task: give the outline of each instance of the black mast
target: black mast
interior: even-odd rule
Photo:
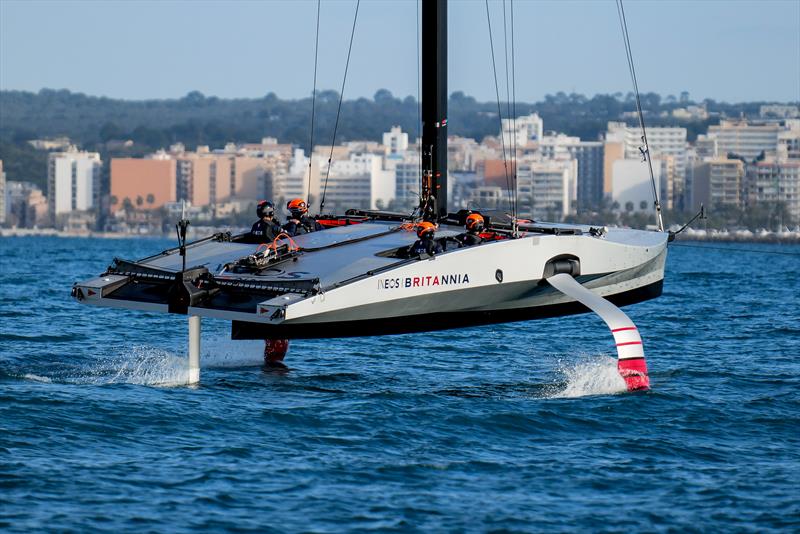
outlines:
[[[422,49],[422,98],[421,106],[422,124],[422,206],[425,219],[434,221],[447,216],[447,17],[447,0],[422,0]]]

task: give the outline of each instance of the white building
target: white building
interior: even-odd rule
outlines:
[[[633,204],[633,211],[647,211],[653,209],[653,192],[649,172],[646,168],[646,164],[637,159],[622,159],[613,162],[612,185],[612,201],[618,203],[621,210],[628,211],[629,202]],[[653,171],[656,183],[656,187],[660,189],[662,167],[654,162]]]
[[[407,133],[403,132],[400,126],[393,126],[390,131],[383,134],[383,143],[386,155],[397,154],[403,154],[408,150],[409,142]]]
[[[760,117],[765,118],[775,118],[779,119],[800,118],[800,107],[793,105],[785,105],[773,104],[771,105],[761,105],[759,113]]]
[[[75,211],[87,211],[92,210],[98,205],[100,180],[102,165],[99,153],[72,150],[67,152],[50,153],[48,160],[48,189],[49,211],[51,216],[55,217]]]
[[[517,196],[518,216],[540,220],[559,221],[574,211],[573,202],[576,198],[576,186],[577,164],[576,159],[548,160],[535,160],[527,157],[519,162],[517,176]]]
[[[420,162],[417,154],[413,154],[407,153],[403,158],[396,162],[394,166],[396,190],[395,191],[395,204],[397,209],[404,211],[409,211],[419,204],[420,186]]]
[[[670,163],[669,168],[671,175],[666,177],[664,186],[670,189],[664,193],[659,195],[664,197],[663,206],[669,209],[673,207],[673,198],[676,204],[680,204],[685,194],[686,188],[686,174],[688,145],[686,128],[678,127],[648,127],[647,132],[647,138],[655,174],[656,161],[659,156],[671,156],[675,159]],[[641,129],[637,127],[629,127],[625,123],[615,122],[609,122],[606,137],[607,141],[623,143],[625,159],[642,161],[640,149],[643,145]],[[652,202],[652,193],[650,197]]]
[[[543,157],[549,159],[574,159],[577,163],[577,174],[575,178],[576,192],[574,199],[581,208],[599,207],[603,197],[604,149],[604,143],[599,141],[583,141],[577,137],[573,137],[561,134],[543,136],[538,145],[538,153]]]
[[[787,225],[800,224],[800,161],[777,161],[769,159],[747,166],[745,197],[747,207],[767,202],[781,202],[786,206],[790,221],[783,221]]]
[[[351,152],[348,159],[333,160],[326,188],[324,182],[321,187],[325,188],[325,199],[326,207],[333,211],[351,208],[378,209],[378,204],[385,206],[395,198],[396,188],[396,178],[394,169],[383,169],[383,155],[370,152]],[[325,175],[321,172],[321,181],[325,180]]]
[[[719,125],[713,125],[709,127],[707,136],[716,138],[718,155],[725,158],[731,153],[751,161],[757,157],[763,152],[768,153],[777,151],[780,132],[785,128],[776,123],[754,124],[745,120],[722,120]]]
[[[530,115],[516,118],[517,119],[503,119],[501,126],[501,135],[505,144],[507,154],[511,147],[523,148],[542,139],[543,133],[543,122],[536,112]]]
[[[272,177],[272,197],[276,207],[276,213],[282,218],[286,201],[296,198],[303,198],[312,204],[310,211],[314,212],[314,205],[318,208],[319,198],[314,187],[319,181],[319,163],[311,169],[314,173],[311,180],[313,189],[309,192],[309,158],[305,156],[304,149],[296,148],[289,162],[287,169],[279,169]]]

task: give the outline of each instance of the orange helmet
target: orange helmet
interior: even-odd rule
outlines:
[[[418,224],[417,227],[417,234],[420,239],[427,233],[433,233],[436,227],[433,223],[425,221]]]
[[[478,213],[474,213],[469,215],[466,219],[465,226],[467,230],[472,230],[479,231],[483,230],[484,226],[484,220],[482,216]]]
[[[291,200],[287,203],[287,209],[291,212],[298,212],[304,214],[308,211],[308,207],[306,202],[300,198],[296,198]]]

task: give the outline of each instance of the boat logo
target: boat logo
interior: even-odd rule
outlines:
[[[429,275],[409,277],[384,278],[378,279],[378,290],[386,290],[404,288],[456,285],[464,285],[470,283],[469,277],[467,273],[459,274]]]

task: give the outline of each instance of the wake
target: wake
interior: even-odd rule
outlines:
[[[22,379],[36,382],[99,385],[125,384],[164,387],[172,387],[188,385],[189,379],[188,356],[178,352],[145,345],[137,345],[132,347],[123,348],[76,365],[73,369],[66,370],[56,376],[38,371],[21,374]],[[262,365],[263,360],[263,341],[250,341],[210,340],[204,344],[201,360],[201,368],[238,368]]]

